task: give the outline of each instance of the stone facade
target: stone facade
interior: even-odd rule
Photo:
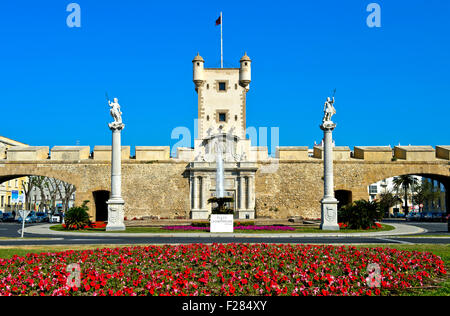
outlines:
[[[188,163],[172,159],[165,161],[140,161],[131,159],[122,162],[122,196],[126,200],[125,213],[126,218],[152,216],[163,218],[190,217],[190,178],[187,172]],[[255,208],[257,217],[286,218],[290,216],[301,216],[305,218],[320,218],[320,200],[323,195],[323,169],[322,160],[311,158],[304,160],[278,161],[277,167],[272,174],[261,172],[271,163],[261,162],[256,163],[255,190]],[[78,162],[74,161],[57,161],[49,159],[42,161],[10,161],[4,158],[0,163],[0,182],[28,175],[40,175],[56,178],[77,186],[76,205],[80,204],[85,200],[90,200],[89,205],[91,214],[95,219],[96,211],[93,192],[102,190],[110,191],[110,183],[111,167],[109,162],[97,162],[93,159]],[[429,178],[438,180],[444,184],[446,190],[450,190],[450,166],[448,160],[436,160],[429,162],[389,161],[367,161],[356,159],[345,161],[334,161],[335,180],[335,190],[347,190],[352,192],[352,200],[369,199],[367,186],[383,179],[405,174],[423,175]]]

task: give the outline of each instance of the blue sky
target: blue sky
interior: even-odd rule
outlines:
[[[334,134],[337,145],[450,145],[448,122],[450,115],[450,0],[335,1],[327,0],[303,1],[146,1],[78,0],[81,10],[81,28],[68,28],[66,7],[71,1],[54,0],[24,1],[3,0],[0,10],[0,103],[1,117],[0,134],[32,145],[108,145],[112,139],[106,123],[111,120],[104,93],[119,98],[126,127],[123,133],[123,145],[174,145],[178,140],[170,138],[174,127],[185,126],[192,130],[197,113],[197,97],[192,80],[192,60],[198,51],[206,61],[206,67],[217,67],[220,63],[220,28],[214,25],[221,10],[224,15],[224,58],[226,67],[238,67],[240,58],[246,51],[253,61],[251,89],[247,99],[247,125],[257,127],[279,127],[280,146],[311,146],[322,138],[320,127],[324,100],[336,89],[337,127]],[[371,1],[381,5],[381,28],[369,28],[366,23],[367,15],[366,7]]]

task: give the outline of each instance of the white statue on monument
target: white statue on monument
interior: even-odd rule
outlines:
[[[328,122],[332,122],[332,116],[336,114],[336,110],[334,106],[335,99],[333,96],[332,99],[329,97],[328,96],[326,103],[325,101],[324,110],[324,114],[323,123]]]
[[[114,119],[115,123],[122,123],[122,116],[121,118],[122,113],[120,109],[120,106],[117,98],[114,98],[114,100],[112,103],[109,99],[108,102],[109,106],[111,107],[110,112],[111,115]]]

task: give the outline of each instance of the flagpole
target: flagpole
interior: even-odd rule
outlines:
[[[221,68],[223,68],[223,16],[221,11],[220,15],[221,29]]]

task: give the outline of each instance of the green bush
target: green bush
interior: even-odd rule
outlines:
[[[88,213],[89,208],[87,206],[88,201],[84,201],[82,205],[77,207],[73,207],[68,210],[65,216],[64,220],[65,224],[65,228],[69,230],[79,230],[84,228],[88,225],[90,227],[92,223],[91,222],[90,217]]]
[[[339,223],[347,224],[350,229],[367,229],[375,225],[375,222],[382,220],[383,216],[383,211],[377,201],[371,201],[360,200],[341,208],[338,213],[338,219]]]
[[[255,226],[255,222],[253,221],[239,222],[239,221],[235,223],[235,226]]]
[[[210,225],[210,223],[208,222],[193,222],[192,221],[191,226],[196,227],[209,227]]]

